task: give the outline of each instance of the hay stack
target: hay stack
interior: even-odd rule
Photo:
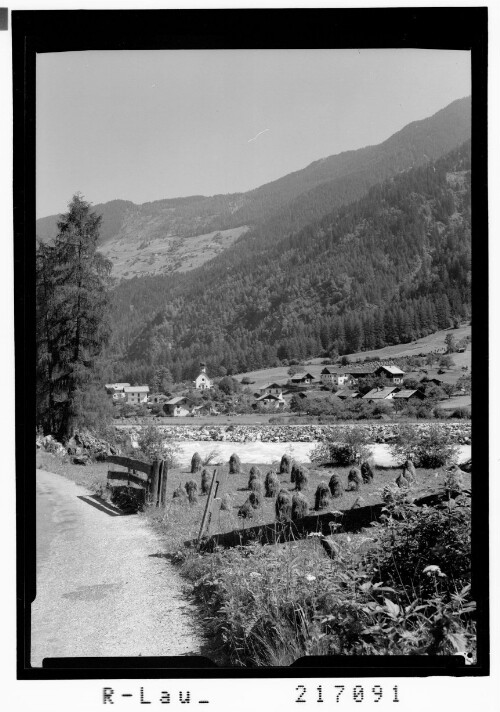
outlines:
[[[354,467],[349,471],[348,478],[348,486],[346,491],[358,491],[363,482],[363,479],[359,468]]]
[[[202,469],[202,462],[201,457],[198,452],[195,452],[192,457],[191,462],[191,474],[194,474],[198,472]]]
[[[293,495],[292,500],[291,518],[294,521],[301,519],[307,515],[309,510],[309,506],[308,502],[306,498],[301,492],[298,492]]]
[[[279,473],[282,474],[287,474],[291,472],[292,461],[290,456],[289,455],[285,453],[282,457],[281,459]]]
[[[290,519],[291,515],[292,503],[292,498],[289,492],[281,488],[276,499],[275,506],[276,518],[279,520],[286,520]]]
[[[271,470],[266,474],[265,483],[265,497],[274,497],[277,495],[280,488],[280,482],[278,477],[275,472]]]
[[[241,471],[241,462],[239,457],[237,454],[233,453],[230,457],[229,462],[229,474],[239,474]]]
[[[332,497],[337,498],[341,497],[343,492],[343,488],[341,479],[339,475],[335,473],[333,473],[329,481],[329,489]]]
[[[328,485],[324,482],[320,482],[317,488],[315,495],[315,504],[314,509],[317,511],[327,508],[329,506],[331,497],[330,492]]]

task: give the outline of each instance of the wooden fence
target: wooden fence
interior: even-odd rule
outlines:
[[[110,490],[124,487],[135,488],[144,491],[144,500],[154,507],[163,506],[166,501],[166,492],[168,472],[168,466],[166,460],[156,460],[149,464],[142,461],[123,456],[107,456],[107,462],[126,468],[126,471],[108,470],[107,479],[107,485]]]

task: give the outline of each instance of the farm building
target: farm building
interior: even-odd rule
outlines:
[[[148,398],[148,403],[159,404],[164,403],[167,399],[168,398],[165,394],[161,393],[157,393],[153,394],[150,394]]]
[[[296,374],[292,376],[290,380],[292,384],[299,385],[309,385],[313,382],[314,378],[310,373],[301,372]]]
[[[281,395],[277,396],[273,394],[268,393],[263,395],[256,399],[255,405],[260,404],[265,407],[271,409],[281,409],[285,406],[285,402]]]
[[[170,416],[188,416],[193,414],[198,409],[193,401],[183,395],[178,397],[175,397],[167,401],[163,405],[163,409],[166,414]]]
[[[327,366],[321,371],[320,378],[321,382],[325,385],[337,385],[338,370],[332,367]]]
[[[149,391],[149,386],[145,385],[141,386],[133,386],[125,387],[124,391],[127,403],[134,405],[135,404],[147,403]]]
[[[117,392],[123,392],[125,387],[130,387],[130,383],[113,383],[109,384],[105,384],[105,388],[108,393],[111,394]]]
[[[421,400],[425,399],[425,395],[421,391],[417,390],[403,389],[393,394],[394,399],[407,401],[412,400]]]
[[[394,397],[394,393],[398,390],[394,387],[386,387],[382,388],[374,388],[362,397],[369,402],[380,400],[390,400]]]
[[[269,395],[281,396],[283,391],[283,387],[276,383],[270,383],[259,389],[259,391],[262,395],[271,394]]]
[[[200,365],[200,372],[194,382],[195,388],[199,390],[204,390],[211,389],[213,384],[212,385],[212,380],[208,376],[206,370],[206,366],[203,362]]]
[[[374,375],[379,376],[385,377],[393,383],[396,384],[402,384],[405,372],[396,366],[392,365],[381,365],[375,370]]]
[[[358,398],[362,395],[358,392],[349,388],[341,388],[333,395],[342,400],[353,398]]]

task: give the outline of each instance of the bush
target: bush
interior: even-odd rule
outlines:
[[[202,469],[202,462],[201,457],[198,452],[195,452],[192,457],[191,462],[191,474],[194,474],[198,472]]]
[[[365,428],[354,426],[342,428],[334,428],[331,435],[320,443],[320,445],[312,452],[311,459],[320,464],[330,464],[340,466],[348,466],[356,463],[360,458],[365,460],[371,456],[371,452],[368,447],[369,435]]]
[[[229,463],[229,473],[232,474],[239,474],[241,471],[241,462],[239,457],[237,454],[233,454],[230,456]]]
[[[148,461],[163,459],[167,464],[169,469],[178,466],[178,456],[181,451],[180,447],[170,439],[166,437],[156,426],[151,425],[142,428],[138,439],[139,453],[143,455]]]
[[[225,511],[230,511],[232,505],[232,501],[231,497],[228,492],[222,496],[220,507],[220,510]]]
[[[455,409],[452,412],[450,417],[456,419],[471,419],[471,409],[467,407],[459,407]]]
[[[341,537],[333,566],[327,565],[320,539],[314,536],[303,542],[275,547],[257,545],[218,550],[211,556],[192,557],[185,561],[183,572],[192,581],[195,595],[202,606],[212,634],[222,634],[227,658],[239,666],[287,666],[299,657],[319,655],[451,655],[460,652],[475,652],[474,602],[471,598],[470,575],[470,513],[463,498],[452,511],[413,507],[406,493],[397,491],[388,498],[384,522],[372,528],[376,542],[368,542],[366,537]]]
[[[388,506],[386,524],[379,528],[378,549],[377,557],[380,582],[401,587],[412,596],[416,593],[420,597],[434,596],[437,583],[439,595],[445,597],[447,601],[459,590],[470,583],[471,567],[470,549],[471,533],[470,502],[462,496],[454,500],[455,507],[442,509],[430,507],[418,508],[411,504],[399,502]],[[444,576],[438,575],[438,580],[425,569],[429,566],[437,567]],[[398,506],[396,521],[393,513],[396,506]]]
[[[438,424],[433,424],[421,430],[411,425],[400,426],[398,433],[390,448],[394,457],[401,462],[407,459],[412,459],[417,467],[434,469],[448,464],[456,459],[458,448],[453,442],[451,434]]]

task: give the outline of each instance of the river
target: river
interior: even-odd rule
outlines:
[[[249,463],[270,464],[279,460],[285,452],[291,454],[298,462],[310,463],[310,456],[314,448],[318,445],[318,441],[308,442],[270,442],[252,441],[244,442],[184,441],[176,443],[180,449],[179,460],[182,466],[189,465],[193,452],[198,452],[203,460],[210,452],[215,450],[218,454],[214,461],[227,462],[232,453],[236,453],[243,463]],[[373,443],[368,446],[372,452],[376,465],[383,466],[390,466],[396,464],[390,453],[390,447],[386,444]],[[471,458],[471,445],[460,445],[458,461],[463,462]]]

